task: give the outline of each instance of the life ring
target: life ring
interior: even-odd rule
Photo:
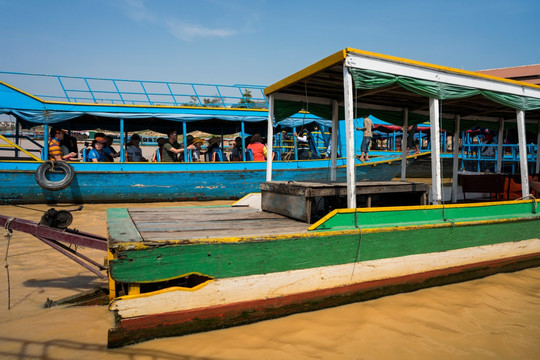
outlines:
[[[47,160],[38,167],[35,174],[35,178],[37,183],[43,188],[47,190],[56,191],[62,190],[69,186],[72,182],[74,177],[74,169],[70,165],[65,162],[61,161],[55,161]],[[48,172],[60,173],[59,172],[66,174],[61,180],[57,181],[53,181],[49,180],[46,176]]]

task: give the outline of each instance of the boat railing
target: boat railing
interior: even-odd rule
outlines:
[[[14,157],[17,158],[19,157],[19,151],[25,154],[34,160],[39,161],[41,159],[30,152],[35,152],[40,153],[43,146],[32,139],[26,136],[20,136],[19,139],[23,138],[28,140],[37,146],[38,146],[38,149],[30,149],[26,150],[15,143],[9,140],[8,137],[13,137],[11,136],[0,135],[0,139],[5,143],[0,143],[0,150],[7,151],[14,151]]]
[[[479,172],[488,170],[494,172],[507,172],[516,173],[520,163],[519,152],[519,144],[503,144],[502,149],[502,169],[497,169],[498,148],[498,144],[490,144],[474,143],[462,146],[461,151],[462,169],[469,171],[475,171]],[[531,172],[534,173],[536,158],[537,144],[527,144],[527,161]],[[489,148],[493,148],[493,152],[485,151]]]
[[[0,71],[0,80],[7,83],[44,100],[58,102],[109,104],[148,105],[177,106],[216,107],[258,109],[267,109],[267,101],[263,91],[265,86],[240,84],[230,85],[160,81],[133,80],[106,78],[69,76]]]

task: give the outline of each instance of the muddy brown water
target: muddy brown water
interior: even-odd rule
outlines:
[[[324,310],[294,315],[279,319],[238,327],[180,337],[160,339],[112,350],[106,348],[107,330],[113,326],[113,314],[104,306],[42,308],[47,299],[56,300],[91,289],[101,282],[93,274],[29,235],[14,233],[11,239],[7,261],[10,278],[10,310],[8,310],[7,269],[0,269],[0,359],[123,359],[127,360],[158,359],[206,360],[211,359],[466,359],[540,359],[540,267],[507,274],[500,274],[474,281],[432,288]],[[133,207],[133,204],[88,204],[75,217],[73,228],[106,236],[107,228],[105,210],[111,207]],[[47,206],[41,205],[0,206],[0,214],[38,221]],[[168,207],[197,205],[225,204],[229,201],[140,204],[135,206]],[[96,250],[86,249],[82,252],[97,261],[103,261],[104,253]],[[0,254],[4,259],[8,239],[1,237]],[[56,209],[75,207],[64,205]]]

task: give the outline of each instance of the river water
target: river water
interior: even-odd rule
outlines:
[[[437,287],[319,311],[293,315],[284,318],[233,328],[186,336],[154,340],[110,351],[106,348],[107,330],[113,326],[113,314],[104,306],[42,308],[47,298],[57,300],[92,288],[101,283],[93,274],[29,235],[14,232],[9,245],[8,268],[0,271],[0,359],[123,359],[127,360],[158,359],[204,360],[239,359],[514,359],[540,359],[540,267],[507,274],[500,274],[469,282]],[[73,228],[106,236],[106,207],[133,207],[133,204],[90,204],[74,216]],[[43,205],[0,206],[0,214],[38,221],[47,206]],[[168,207],[196,205],[225,204],[230,202],[202,202],[141,204],[135,206]],[[104,252],[85,248],[83,253],[100,262],[104,259]],[[7,248],[7,238],[0,238],[0,253],[4,258]],[[62,205],[55,209],[76,207]],[[10,294],[8,311],[8,288]],[[7,270],[10,282],[8,287]]]

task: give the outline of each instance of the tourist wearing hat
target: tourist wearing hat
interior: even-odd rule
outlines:
[[[106,156],[103,152],[103,149],[105,146],[106,141],[104,137],[98,136],[96,136],[92,143],[92,149],[88,152],[88,156],[87,157],[89,162],[105,162],[106,160]]]
[[[63,155],[60,142],[64,139],[65,133],[62,129],[57,127],[53,127],[50,132],[50,140],[48,146],[49,147],[48,154],[48,159],[57,161],[68,160],[72,158],[76,158],[77,154],[73,152]]]
[[[195,162],[200,162],[201,160],[201,154],[205,154],[201,150],[203,142],[202,138],[197,137],[193,139],[193,141],[192,145],[188,146],[187,150],[192,150],[192,161]]]
[[[148,160],[142,156],[142,150],[139,145],[141,140],[141,137],[137,134],[133,134],[130,139],[130,142],[126,145],[128,145],[127,150],[127,161],[130,162],[147,162]]]

